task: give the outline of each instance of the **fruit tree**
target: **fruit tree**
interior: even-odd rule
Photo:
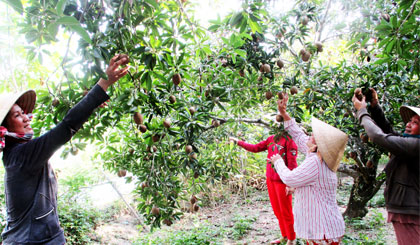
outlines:
[[[374,87],[387,114],[398,129],[402,128],[397,109],[403,103],[419,105],[419,93],[419,20],[420,3],[416,1],[380,1],[370,2],[354,0],[346,1],[296,1],[290,11],[275,13],[268,11],[277,1],[244,0],[241,9],[226,16],[212,21],[208,28],[202,27],[194,13],[194,3],[189,1],[171,0],[162,1],[154,0],[83,0],[27,0],[23,6],[20,0],[8,0],[9,5],[24,17],[20,24],[28,42],[28,58],[41,60],[43,55],[48,55],[44,48],[55,42],[69,42],[78,38],[77,56],[66,53],[58,67],[63,76],[63,80],[49,81],[38,95],[39,99],[34,126],[38,133],[53,126],[73,105],[79,101],[104,73],[105,64],[114,54],[125,53],[130,56],[129,74],[110,90],[111,101],[83,126],[64,153],[74,153],[89,140],[101,146],[97,156],[106,167],[124,177],[127,171],[135,175],[138,209],[152,226],[169,225],[180,216],[179,200],[190,200],[191,210],[198,211],[199,200],[187,190],[212,181],[224,179],[238,157],[228,146],[216,140],[238,132],[241,122],[271,128],[273,132],[282,132],[276,121],[276,100],[284,91],[291,94],[290,113],[300,123],[305,123],[313,115],[341,129],[350,135],[347,153],[339,170],[353,176],[354,182],[345,214],[350,217],[363,217],[366,213],[366,204],[379,189],[384,181],[384,174],[377,169],[379,158],[387,153],[368,141],[353,115],[351,98],[356,87]]]

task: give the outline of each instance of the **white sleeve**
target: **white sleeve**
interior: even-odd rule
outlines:
[[[281,179],[285,184],[291,187],[295,188],[304,186],[309,185],[317,179],[319,171],[318,167],[319,165],[318,161],[320,161],[316,153],[312,153],[307,155],[306,159],[296,168],[292,170],[286,167],[282,158],[279,158],[274,164],[275,168]]]
[[[298,150],[305,155],[307,154],[309,150],[307,144],[309,138],[297,124],[294,118],[290,120],[286,121],[283,122],[286,130],[290,135],[298,147]]]

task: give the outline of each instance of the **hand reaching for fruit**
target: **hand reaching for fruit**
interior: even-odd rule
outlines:
[[[354,106],[357,111],[363,108],[366,108],[367,105],[365,100],[365,96],[362,95],[361,100],[359,99],[361,92],[360,94],[356,94],[356,91],[352,99],[352,101]]]
[[[108,80],[106,80],[101,78],[98,84],[100,86],[106,91],[110,85],[111,86],[113,84],[128,73],[128,68],[127,63],[128,65],[129,59],[128,55],[124,54],[118,54],[111,58],[108,68],[106,69],[106,73],[108,77]],[[118,68],[121,66],[127,66],[120,69]]]
[[[235,142],[233,143],[238,144],[236,143],[240,140],[234,137],[229,137],[229,142]]]

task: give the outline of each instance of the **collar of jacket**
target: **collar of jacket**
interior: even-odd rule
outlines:
[[[407,137],[418,138],[420,139],[420,135],[414,135],[403,133],[403,137]]]

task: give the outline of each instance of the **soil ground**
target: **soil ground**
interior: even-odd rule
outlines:
[[[96,235],[102,242],[96,244],[135,244],[135,241],[145,236],[152,237],[161,237],[171,233],[175,233],[191,229],[193,227],[200,227],[201,224],[210,224],[216,227],[225,227],[228,229],[234,226],[235,217],[252,218],[252,223],[250,228],[244,236],[239,239],[234,239],[228,236],[224,236],[220,241],[221,244],[268,244],[270,241],[280,237],[280,233],[277,221],[272,211],[266,190],[254,190],[248,192],[246,197],[240,193],[236,193],[232,194],[231,198],[227,199],[222,203],[213,207],[203,207],[196,213],[185,213],[181,220],[177,221],[171,226],[163,226],[152,233],[145,231],[139,231],[141,228],[137,219],[127,211],[123,212],[112,221],[110,223],[99,225],[95,231]],[[346,244],[368,244],[360,241],[359,237],[363,236],[370,244],[387,244],[391,245],[396,244],[395,235],[391,224],[386,223],[386,212],[384,208],[370,208],[368,214],[364,219],[369,220],[357,227],[346,224],[346,234],[349,238]],[[340,205],[341,212],[345,209],[345,205]],[[375,241],[379,236],[380,240],[376,243]],[[373,227],[369,227],[371,224],[376,223]],[[352,240],[354,237],[359,239]],[[340,203],[346,203],[344,200]]]

